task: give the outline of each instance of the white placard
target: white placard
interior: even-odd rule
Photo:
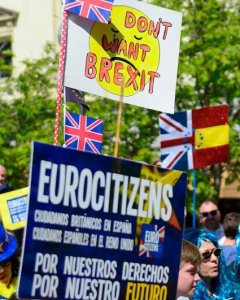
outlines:
[[[64,79],[64,85],[73,88],[115,100],[120,98],[122,80],[124,80],[123,101],[126,103],[159,111],[173,113],[174,108],[181,25],[182,13],[137,1],[115,0],[111,15],[111,22],[107,24],[93,21],[68,13],[68,29],[66,61]]]

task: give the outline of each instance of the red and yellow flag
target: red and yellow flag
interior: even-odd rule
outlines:
[[[160,114],[159,118],[160,122],[161,159],[161,166],[164,168],[180,170],[198,169],[206,166],[223,162],[228,159],[229,145],[228,105],[217,105],[219,106],[206,107],[198,109],[184,111],[173,114]]]

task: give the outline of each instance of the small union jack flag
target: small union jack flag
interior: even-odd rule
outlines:
[[[64,9],[80,16],[83,17],[96,21],[107,24],[109,20],[111,11],[113,4],[114,0],[66,0]]]
[[[145,226],[143,226],[142,238],[140,239],[139,252],[139,256],[146,255],[146,257],[152,257],[154,252],[158,252],[160,251],[158,247],[158,251],[154,250],[156,251],[151,250],[151,245],[152,243],[146,240],[144,237],[146,230],[148,230],[152,231],[157,238],[158,239],[154,241],[156,244],[156,241],[159,247],[160,243],[160,242],[163,243],[164,242],[165,234],[165,226],[160,227],[160,229],[158,229],[158,225],[150,224],[145,224]]]
[[[69,112],[66,112],[65,119],[65,146],[68,148],[73,148],[79,150],[87,151],[96,153],[100,155],[102,148],[102,140],[103,122],[102,120],[89,117]]]

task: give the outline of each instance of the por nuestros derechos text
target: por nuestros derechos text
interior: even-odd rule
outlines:
[[[64,266],[61,274],[65,276],[65,293],[64,297],[70,299],[82,299],[115,300],[119,299],[120,291],[120,283],[117,279],[117,272],[118,262],[115,260],[105,260],[97,258],[92,258],[72,256],[66,256],[64,260]],[[166,299],[167,295],[167,284],[169,280],[169,267],[161,265],[151,265],[142,263],[130,262],[121,262],[121,273],[120,277],[122,281],[127,281],[126,295],[125,300],[140,299],[137,295],[145,296],[142,299]],[[44,254],[41,252],[36,252],[33,282],[31,290],[31,296],[35,297],[37,292],[42,297],[58,298],[59,273],[57,268],[59,259],[57,254]],[[40,273],[45,273],[45,275],[40,275]]]

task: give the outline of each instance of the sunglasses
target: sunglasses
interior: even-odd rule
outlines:
[[[200,213],[202,217],[215,216],[217,215],[218,210],[213,210],[209,212],[204,212]]]
[[[7,261],[0,262],[0,267],[5,268],[9,265],[11,264],[11,260],[5,260]]]
[[[212,254],[213,254],[217,257],[219,257],[222,251],[222,249],[217,248],[213,249],[215,250],[209,251],[202,253],[202,261],[204,262],[208,262],[211,258]]]

